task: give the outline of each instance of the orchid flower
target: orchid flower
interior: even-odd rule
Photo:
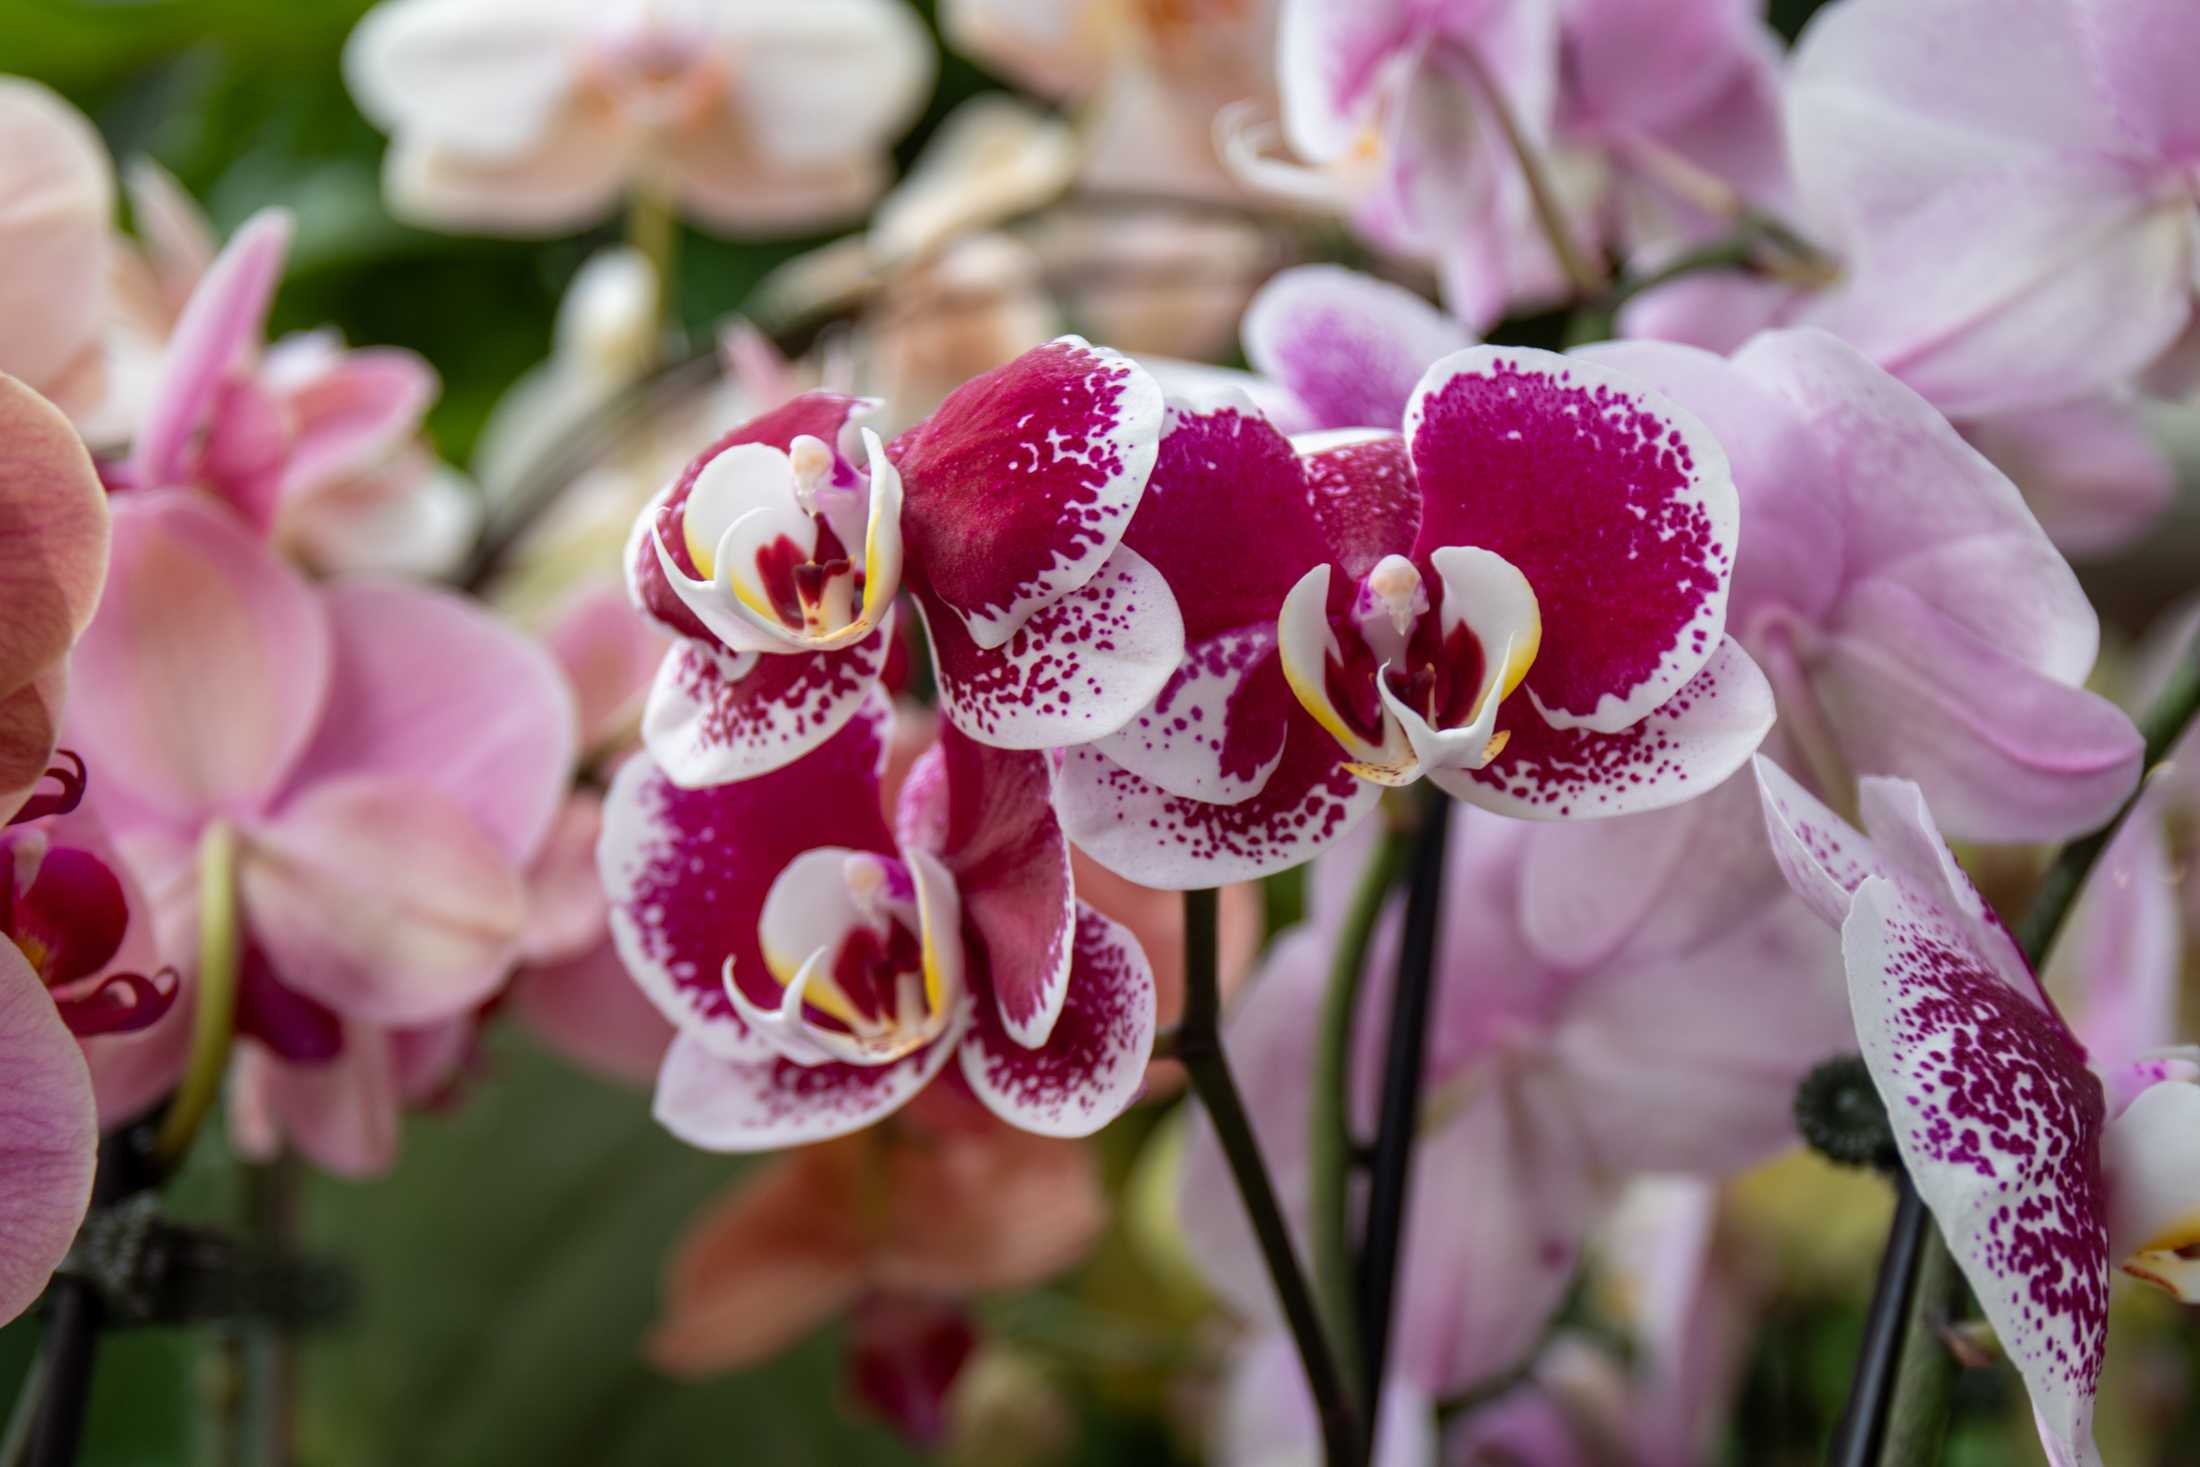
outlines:
[[[1428,366],[1404,406],[1404,433],[1372,431],[1288,441],[1248,408],[1174,409],[1151,486],[1123,542],[1161,569],[1185,614],[1187,653],[1174,678],[1119,733],[1063,756],[1057,794],[1071,837],[1103,864],[1150,885],[1193,887],[1256,876],[1303,861],[1371,810],[1383,789],[1427,776],[1448,794],[1505,814],[1544,819],[1612,815],[1687,800],[1733,773],[1771,726],[1770,693],[1752,663],[1722,632],[1735,526],[1735,495],[1722,450],[1695,418],[1631,379],[1531,349],[1467,348]],[[1259,537],[1252,552],[1218,566],[1212,536],[1222,524]]]
[[[263,1153],[285,1137],[318,1164],[352,1175],[389,1166],[396,1145],[397,1057],[407,1035],[469,1011],[498,987],[520,948],[527,916],[522,871],[543,840],[565,790],[574,754],[570,697],[545,654],[447,594],[366,582],[316,590],[279,562],[224,507],[193,491],[146,489],[115,499],[115,568],[105,599],[75,654],[69,737],[102,779],[103,814],[150,902],[163,953],[185,973],[184,1011],[194,1000],[202,848],[213,826],[236,833],[235,906],[245,955],[236,982],[237,1065],[233,1112],[248,1150]]]
[[[890,833],[877,798],[889,714],[882,695],[871,694],[858,714],[806,758],[764,776],[697,790],[682,789],[646,759],[631,760],[611,787],[599,856],[616,942],[631,974],[679,1030],[658,1081],[655,1114],[675,1134],[703,1148],[746,1151],[800,1144],[861,1129],[900,1109],[954,1061],[979,1100],[1009,1123],[1047,1135],[1082,1135],[1098,1129],[1134,1099],[1153,1042],[1154,982],[1134,938],[1075,899],[1068,844],[1048,805],[1044,756],[978,745],[950,724],[905,784]]]
[[[156,1023],[172,1006],[179,989],[175,972],[145,973],[119,963],[134,906],[123,879],[100,853],[69,841],[68,815],[0,831],[0,932],[27,961],[51,994],[66,1027],[79,1038],[140,1032]]]
[[[97,1154],[98,1123],[90,1077],[78,1046],[55,1006],[45,981],[12,943],[0,941],[0,1064],[9,1080],[0,1090],[0,1323],[11,1321],[30,1307],[67,1254],[88,1207]]]
[[[1823,10],[1799,42],[1786,108],[1798,189],[1845,259],[1849,278],[1818,318],[1955,417],[2058,404],[2121,384],[2161,359],[2191,322],[2200,186],[2200,125],[2188,79],[2200,61],[2200,16],[2184,5],[2073,0],[1955,0],[1922,7],[1893,0],[1844,0]],[[1946,57],[1968,61],[1952,75]]]
[[[0,76],[0,256],[10,263],[0,287],[0,373],[14,375],[76,416],[96,408],[105,389],[102,344],[113,252],[110,235],[115,193],[112,167],[97,133],[82,115],[43,85],[19,78]]]
[[[644,741],[666,774],[686,787],[761,775],[820,746],[861,709],[889,654],[895,593],[906,581],[924,615],[945,713],[965,734],[1005,749],[1076,744],[1112,732],[1154,695],[1182,655],[1182,627],[1167,583],[1122,540],[1153,463],[1161,413],[1158,390],[1140,367],[1071,336],[1037,349],[957,390],[932,417],[886,446],[863,430],[864,472],[841,451],[863,400],[812,392],[730,433],[693,461],[638,519],[626,559],[635,603],[682,639],[660,670],[644,719]]]
[[[291,222],[281,210],[265,210],[248,221],[198,280],[174,325],[127,459],[108,472],[113,485],[127,489],[192,486],[211,492],[296,557],[334,570],[423,572],[438,569],[472,540],[472,494],[438,469],[413,440],[438,387],[432,369],[413,353],[389,348],[346,349],[331,331],[289,335],[262,352],[260,341],[286,256]]]
[[[566,233],[601,218],[631,189],[658,194],[711,225],[730,231],[797,230],[860,210],[883,186],[887,147],[923,104],[934,68],[929,41],[913,13],[889,0],[815,0],[793,7],[762,0],[621,0],[602,6],[571,0],[384,0],[362,20],[345,49],[345,76],[361,110],[393,136],[384,171],[386,194],[398,214],[434,227],[516,234]]]
[[[1828,810],[1768,760],[1756,768],[1774,851],[1790,883],[1822,919],[1840,927],[1858,1041],[1887,1110],[1904,1166],[1936,1220],[2007,1356],[2024,1378],[2051,1458],[2070,1467],[2098,1467],[2091,1417],[2107,1334],[2108,1287],[2112,1265],[2187,1302],[2200,1301],[2200,1280],[2187,1256],[2200,1210],[2200,1064],[2190,1049],[2088,1049],[2061,1015],[2018,948],[1949,852],[1916,784],[1887,778],[1863,781],[1864,834]]]
[[[1107,1219],[1107,1204],[1092,1157],[1080,1143],[1025,1134],[945,1092],[931,1092],[892,1126],[801,1149],[751,1173],[695,1220],[674,1255],[647,1351],[657,1366],[685,1377],[746,1368],[781,1351],[869,1297],[951,1299],[1037,1284],[1076,1263],[1097,1239]]]
[[[1788,1103],[1800,1074],[1841,1044],[1847,1028],[1830,952],[1801,905],[1785,897],[1755,838],[1746,781],[1733,780],[1712,796],[1677,808],[1602,822],[1542,826],[1471,811],[1451,834],[1422,1114],[1400,1264],[1391,1380],[1424,1422],[1434,1402],[1482,1384],[1528,1355],[1564,1297],[1590,1228],[1617,1180],[1650,1170],[1720,1175],[1764,1157],[1791,1139]],[[1306,1081],[1330,964],[1330,934],[1319,925],[1285,936],[1224,1034],[1261,1146],[1290,1211],[1304,1206],[1309,1162]],[[1226,1300],[1248,1320],[1280,1322],[1240,1211],[1232,1205],[1212,1127],[1196,1120],[1179,1187],[1179,1212],[1195,1259]],[[1360,1135],[1371,1125],[1380,1081],[1380,1026],[1359,1028],[1350,1111]],[[1394,922],[1377,936],[1369,972],[1389,973],[1397,949]]]
[[[70,648],[92,618],[108,566],[109,522],[107,502],[85,448],[61,412],[21,382],[0,374],[0,593],[7,607],[5,632],[0,637],[0,820],[42,808],[28,803],[52,766]]]

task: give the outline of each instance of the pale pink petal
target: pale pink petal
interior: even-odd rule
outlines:
[[[666,653],[648,694],[640,733],[652,756],[679,783],[692,787],[760,777],[785,768],[821,747],[862,713],[890,656],[894,629],[891,615],[876,633],[854,645],[825,653],[730,653],[699,642],[682,640]]]
[[[2020,488],[2043,529],[2060,550],[2073,555],[2104,553],[2121,547],[2145,531],[2170,504],[2176,485],[2174,467],[2129,400],[2101,395],[2067,404],[2003,414],[1963,425],[1965,436]]]
[[[1563,7],[1567,125],[1593,133],[1659,129],[1712,100],[1763,27],[1761,12],[1747,0],[1683,0],[1649,8],[1628,0],[1571,0]]]
[[[762,155],[742,120],[725,113],[711,127],[683,132],[668,140],[664,151],[675,172],[677,194],[683,209],[720,231],[744,235],[801,234],[828,222],[854,219],[885,190],[889,176],[881,158],[859,153],[799,166],[777,163]]]
[[[401,133],[383,156],[383,190],[393,215],[425,227],[492,235],[524,236],[572,232],[593,222],[612,210],[631,169],[632,139],[619,127],[593,125],[585,113],[569,112],[555,121],[540,146],[511,160],[479,159]]]
[[[432,1108],[447,1101],[456,1093],[479,1056],[482,1027],[478,1013],[470,1012],[425,1026],[391,1029],[388,1034],[395,1089],[401,1106],[412,1108]]]
[[[278,208],[260,211],[237,231],[200,283],[178,321],[163,354],[158,387],[135,436],[127,471],[132,482],[142,488],[184,483],[192,435],[204,425],[226,378],[258,344],[283,270],[292,231],[291,215]]]
[[[1542,646],[1524,687],[1548,720],[1562,727],[1616,734],[1664,703],[1702,670],[1720,645],[1740,507],[1726,456],[1701,421],[1655,391],[1615,371],[1524,349],[1472,348],[1434,364],[1415,391],[1405,428],[1424,502],[1417,553],[1459,544],[1501,554],[1526,576],[1542,611]]]
[[[954,1028],[905,1059],[871,1068],[833,1062],[808,1067],[769,1053],[757,1058],[733,1058],[720,1053],[692,1029],[675,1037],[658,1079],[652,1113],[662,1126],[687,1143],[705,1150],[741,1152],[776,1150],[828,1139],[868,1127],[901,1108],[931,1081],[956,1053],[958,1036]]]
[[[1968,945],[1968,933],[1901,885],[1876,877],[1860,886],[1842,935],[1859,1043],[1888,1111],[1905,1165],[1940,1226],[2006,1356],[2020,1370],[2045,1427],[2081,1463],[2098,1464],[2091,1438],[2093,1401],[2107,1335],[2108,1201],[2101,1178],[2102,1092],[2077,1042],[2059,1020],[2019,993]]]
[[[511,1010],[546,1048],[596,1073],[640,1087],[652,1084],[675,1031],[631,977],[608,938],[586,952],[562,961],[530,965],[516,975],[509,989]]]
[[[1435,770],[1429,776],[1451,795],[1503,815],[1532,819],[1593,818],[1662,808],[1710,791],[1743,766],[1774,725],[1773,691],[1756,665],[1732,638],[1721,638],[1712,656],[1691,681],[1639,722],[1616,734],[1552,727],[1516,697],[1501,706],[1497,727],[1508,741],[1490,765],[1475,771]]]
[[[254,1160],[273,1160],[287,1145],[321,1170],[360,1181],[386,1174],[396,1163],[399,1138],[400,1105],[388,1032],[370,1023],[346,1023],[341,1051],[334,1060],[316,1065],[289,1065],[253,1041],[241,1042],[234,1057],[231,1078],[232,1140],[243,1154]]]
[[[348,39],[343,56],[345,79],[362,111],[385,130],[436,142],[463,153],[488,159],[510,158],[538,141],[580,77],[591,15],[579,0],[552,0],[538,4],[469,4],[462,0],[393,0],[373,7]]]
[[[413,434],[440,387],[430,364],[412,352],[389,347],[342,351],[328,367],[284,393],[294,435],[284,473],[285,492],[296,492],[328,477],[359,470]],[[271,350],[265,367],[271,375],[279,373],[280,342]]]
[[[1082,744],[1117,731],[1154,699],[1180,666],[1184,649],[1183,623],[1167,580],[1135,551],[1119,546],[1099,569],[1071,591],[1025,617],[1002,645],[987,649],[973,641],[955,608],[921,600],[944,712],[955,725],[978,740],[1004,748],[1041,749]]]
[[[2097,863],[2053,948],[2047,981],[2072,1001],[2064,1005],[2095,1066],[2111,1078],[2111,1109],[2130,1097],[2115,1094],[2116,1071],[2181,1038],[2176,1027],[2183,940],[2178,903],[2178,876],[2158,812],[2159,802],[2151,795],[2131,817]]]
[[[478,537],[483,515],[482,495],[470,482],[413,443],[357,475],[323,481],[280,505],[272,534],[282,551],[326,578],[377,577],[429,580],[451,577]]]
[[[1094,580],[1121,540],[1154,466],[1165,422],[1159,386],[1135,362],[1075,337],[1064,337],[962,386],[927,421],[896,440],[892,448],[905,485],[903,525],[913,584],[951,609],[980,649],[1000,648],[1036,611]]]
[[[642,701],[666,649],[665,639],[652,624],[636,613],[617,590],[607,587],[577,593],[556,615],[543,639],[574,692],[581,747],[594,751],[623,737],[629,737],[641,713]]]
[[[720,21],[734,63],[726,88],[746,130],[762,151],[781,164],[814,166],[885,148],[923,105],[936,69],[932,42],[921,21],[898,0],[811,0],[801,7],[743,9]]]
[[[1321,1431],[1299,1358],[1287,1335],[1266,1332],[1241,1354],[1231,1371],[1215,1423],[1212,1461],[1220,1467],[1277,1467],[1311,1460]],[[1435,1404],[1420,1383],[1394,1377],[1385,1384],[1369,1467],[1433,1467],[1438,1460]]]
[[[608,941],[607,900],[596,871],[595,852],[602,826],[602,799],[594,791],[579,788],[563,803],[526,873],[529,913],[522,951],[523,960],[532,965],[575,958]]]
[[[2170,0],[2076,0],[2073,6],[2101,92],[2115,106],[2117,118],[2138,142],[2157,155],[2189,160],[2200,156],[2200,104],[2189,81],[2200,68],[2200,29],[2191,10]]]
[[[2108,1192],[2109,1256],[2125,1272],[2153,1284],[2188,1304],[2200,1299],[2200,1267],[2189,1254],[2200,1239],[2200,1085],[2170,1081],[2149,1086],[2108,1126],[2102,1140],[2102,1167]]]
[[[1295,706],[1271,699],[1288,729],[1283,756],[1258,795],[1233,804],[1214,804],[1171,794],[1121,767],[1091,746],[1064,751],[1056,778],[1056,802],[1065,830],[1080,849],[1113,872],[1154,888],[1183,890],[1251,880],[1303,863],[1343,835],[1378,806],[1383,788],[1346,770],[1338,743]]]
[[[391,776],[421,781],[465,809],[515,866],[532,859],[566,795],[577,750],[572,697],[554,662],[541,646],[454,593],[390,583],[350,583],[324,593],[336,658],[322,728],[292,778],[295,789],[334,777]]]
[[[92,1086],[82,1055],[39,978],[13,945],[0,939],[0,1091],[0,1241],[0,1322],[12,1321],[33,1303],[70,1247],[89,1202],[98,1141]]]
[[[190,491],[136,491],[116,497],[113,518],[113,551],[107,594],[75,653],[68,740],[125,797],[175,819],[254,808],[281,788],[322,719],[334,661],[328,618],[321,600],[296,574],[275,560],[229,512]]]
[[[1285,124],[1293,148],[1312,161],[1324,161],[1342,153],[1356,141],[1372,90],[1384,66],[1411,36],[1413,7],[1404,0],[1313,0],[1281,7],[1279,37],[1279,72]]]
[[[90,123],[47,87],[27,79],[0,77],[0,244],[9,266],[0,283],[0,373],[17,375],[41,390],[58,392],[64,379],[98,342],[110,268],[114,183],[104,145]]]
[[[1080,903],[1065,1002],[1043,1045],[1034,1050],[1013,1038],[994,1008],[980,1003],[960,1044],[962,1074],[983,1103],[1005,1120],[1025,1130],[1053,1136],[1086,1136],[1120,1115],[1137,1096],[1153,1046],[1155,1030],[1155,994],[1152,974],[1134,936],[1114,922]]]
[[[520,867],[461,805],[419,780],[384,774],[323,780],[287,801],[280,814],[247,833],[238,886],[249,928],[284,983],[347,1017],[395,1026],[426,1025],[471,1009],[493,994],[516,959],[527,916],[527,895]]]
[[[208,272],[219,252],[219,242],[201,208],[173,175],[151,158],[138,157],[125,164],[124,182],[130,205],[131,221],[141,249],[161,293],[161,304],[169,313],[179,313],[199,280]]]
[[[935,775],[921,762],[905,784],[897,823],[905,829],[918,824],[939,835],[919,848],[940,856],[955,880],[964,921],[980,940],[1001,1027],[1019,1044],[1031,1049],[1046,1043],[1063,1009],[1073,975],[1079,909],[1072,883],[1070,847],[1050,803],[1047,760],[1039,753],[1003,751],[975,743],[949,725],[940,730]]]
[[[672,1023],[702,1039],[710,1050],[737,1058],[770,1052],[739,1017],[726,993],[724,973],[729,960],[742,981],[770,982],[757,931],[767,894],[780,872],[802,852],[825,844],[892,855],[894,848],[877,795],[890,710],[879,696],[832,739],[798,763],[757,778],[690,790],[674,784],[646,758],[632,758],[619,772],[606,799],[598,868],[611,901],[611,930],[632,978]]]
[[[1402,423],[1411,393],[1430,363],[1472,344],[1467,330],[1428,302],[1401,286],[1337,266],[1317,265],[1288,269],[1267,282],[1247,309],[1242,328],[1246,354],[1254,369],[1288,387],[1311,411],[1316,428],[1395,428]]]

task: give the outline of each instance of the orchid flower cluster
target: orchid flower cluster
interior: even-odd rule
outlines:
[[[379,183],[390,218],[523,250],[625,213],[627,241],[528,254],[572,276],[543,363],[506,388],[465,474],[445,463],[435,365],[293,321],[334,254],[306,199],[208,212],[156,164],[116,166],[91,122],[36,81],[0,82],[0,1323],[45,1308],[52,1378],[32,1405],[40,1462],[69,1460],[88,1355],[55,1345],[84,1314],[147,1317],[145,1204],[208,1136],[244,1167],[402,1178],[408,1119],[494,1093],[512,1022],[580,1066],[650,1090],[654,1125],[697,1152],[752,1154],[669,1259],[648,1359],[683,1377],[753,1367],[838,1318],[852,1394],[916,1445],[949,1443],[980,1396],[1055,1401],[981,1297],[1021,1290],[1047,1308],[1080,1264],[1175,1281],[1230,1324],[1169,1345],[1177,1434],[1229,1467],[1686,1467],[1720,1459],[1776,1269],[1747,1195],[1811,1147],[1882,1173],[1899,1200],[1836,1461],[1868,1460],[1890,1380],[2010,1366],[2054,1467],[2097,1467],[2118,1282],[2200,1303],[2200,1052],[2178,1020],[2196,833],[2200,622],[2120,585],[2092,562],[2178,546],[2176,420],[2194,407],[2200,19],[2152,0],[1830,0],[1789,48],[1750,0],[803,0],[382,0],[343,44],[343,83],[386,142]],[[833,243],[779,245],[749,307],[681,361],[692,236],[788,236],[850,223]],[[1030,94],[933,102],[939,38]]]

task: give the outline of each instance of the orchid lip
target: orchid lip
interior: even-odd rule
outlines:
[[[57,782],[59,789],[52,793],[35,794],[9,819],[8,824],[20,824],[46,817],[71,813],[81,804],[88,786],[88,770],[81,757],[69,749],[55,749],[55,759],[68,761],[68,768],[57,763],[46,770],[45,777]]]

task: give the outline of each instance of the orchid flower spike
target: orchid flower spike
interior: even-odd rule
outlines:
[[[1184,614],[1188,653],[1167,685],[1119,734],[1065,754],[1057,794],[1071,837],[1104,865],[1151,885],[1194,887],[1263,875],[1306,859],[1372,809],[1382,789],[1428,777],[1449,795],[1504,814],[1541,820],[1613,815],[1671,804],[1710,789],[1739,767],[1771,727],[1771,693],[1753,663],[1723,631],[1739,509],[1725,454],[1702,423],[1666,397],[1622,374],[1529,349],[1468,347],[1427,366],[1404,403],[1404,429],[1314,434],[1289,443],[1247,404],[1173,408],[1151,487],[1124,541],[1162,571]],[[1245,556],[1216,564],[1214,526],[1231,525],[1254,542]]]
[[[948,725],[904,785],[890,832],[878,798],[890,709],[875,691],[851,720],[804,759],[758,778],[684,790],[645,758],[628,762],[608,795],[598,865],[612,901],[612,933],[631,975],[680,1031],[657,1082],[656,1115],[676,1135],[709,1149],[753,1152],[857,1131],[902,1107],[955,1061],[963,1082],[1003,1120],[1043,1135],[1087,1135],[1135,1098],[1154,1037],[1155,985],[1143,954],[1128,932],[1075,898],[1068,844],[1048,804],[1044,756],[985,747]]]
[[[1122,540],[1155,461],[1161,421],[1160,391],[1147,373],[1122,356],[1066,336],[962,386],[931,417],[886,445],[853,421],[876,403],[822,392],[808,393],[730,433],[698,457],[637,519],[625,562],[634,602],[680,640],[662,666],[644,716],[644,741],[667,776],[688,787],[767,774],[821,746],[856,716],[887,663],[897,591],[909,589],[925,618],[946,716],[968,736],[1002,748],[1037,749],[1078,744],[1113,732],[1160,689],[1182,655],[1182,622],[1166,581]]]
[[[1791,885],[1823,920],[1840,927],[1858,1041],[1890,1117],[1902,1160],[2008,1356],[2024,1377],[2051,1459],[2068,1467],[2099,1467],[2091,1420],[2107,1337],[2108,1289],[2112,1265],[2187,1302],[2200,1302],[2200,1275],[2186,1255],[2200,1235],[2200,1051],[2167,1049],[2130,1057],[2090,1053],[2053,1003],[2022,953],[1952,856],[1914,783],[1867,778],[1861,788],[1866,835],[1833,814],[1775,765],[1760,757],[1755,767],[1774,852]]]

